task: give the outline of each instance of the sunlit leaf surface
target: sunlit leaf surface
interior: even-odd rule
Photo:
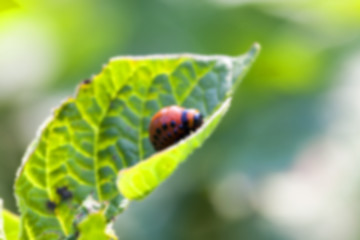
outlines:
[[[16,181],[16,193],[21,213],[20,239],[60,239],[70,235],[76,236],[80,227],[73,223],[79,216],[79,210],[84,200],[91,196],[106,208],[106,223],[112,220],[117,207],[123,200],[142,198],[172,173],[178,164],[182,161],[210,135],[228,108],[233,91],[259,51],[256,44],[247,54],[237,57],[189,55],[163,55],[143,57],[124,57],[112,59],[103,69],[101,73],[81,83],[75,97],[67,99],[54,113],[41,130],[25,156]],[[197,108],[205,117],[205,125],[185,140],[155,155],[149,140],[148,127],[152,116],[160,109],[170,105],[177,105],[189,108]],[[89,215],[85,222],[93,215]]]
[[[84,221],[79,224],[79,233],[78,240],[86,240],[90,239],[103,240],[117,240],[116,236],[115,236],[108,234],[103,230],[107,228],[107,222],[105,217],[103,213],[101,212],[97,212],[99,213],[90,214]]]

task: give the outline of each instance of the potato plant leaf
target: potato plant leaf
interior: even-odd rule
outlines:
[[[189,54],[175,55],[159,55],[143,57],[123,57],[111,59],[99,74],[82,82],[79,86],[75,96],[63,102],[41,129],[25,155],[16,180],[15,190],[21,214],[20,239],[70,239],[85,235],[84,226],[95,226],[93,222],[99,222],[99,229],[109,223],[124,208],[124,204],[130,199],[138,199],[144,197],[173,172],[177,165],[181,162],[211,134],[229,106],[234,89],[255,58],[259,49],[257,44],[247,53],[238,57],[193,55]],[[170,105],[177,105],[189,108],[197,108],[205,117],[205,123],[199,130],[177,144],[156,154],[150,143],[148,129],[151,118],[159,109]],[[100,204],[98,211],[81,211],[90,197]],[[106,239],[105,228],[96,232]]]
[[[79,233],[78,240],[87,240],[91,239],[102,240],[117,240],[117,238],[111,230],[107,233],[106,231],[108,227],[108,224],[104,214],[101,212],[96,212],[98,213],[93,213],[88,215],[79,225]]]

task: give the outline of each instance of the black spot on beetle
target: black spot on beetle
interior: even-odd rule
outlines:
[[[195,114],[194,117],[194,128],[197,128],[201,126],[203,122],[203,116],[199,113],[197,114]]]
[[[56,207],[56,203],[50,200],[49,199],[46,203],[46,206],[48,210],[53,211],[54,211]]]
[[[161,129],[159,128],[156,129],[157,134],[161,134]]]
[[[167,127],[166,123],[163,123],[162,126],[163,130],[166,130],[167,128]]]
[[[185,110],[184,110],[181,115],[181,121],[184,127],[186,128],[188,125],[187,111]]]
[[[170,126],[174,128],[176,125],[176,123],[173,119],[170,124],[172,125]]]
[[[57,190],[56,191],[59,196],[60,194],[61,199],[65,201],[66,200],[71,199],[73,196],[72,192],[69,190],[68,189],[66,186],[62,187],[57,188]]]
[[[167,138],[170,138],[172,137],[172,134],[170,133],[169,132],[167,136],[169,137]]]

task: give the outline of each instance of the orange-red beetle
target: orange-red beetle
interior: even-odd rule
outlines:
[[[152,119],[150,125],[149,130],[150,136],[150,140],[156,150],[162,150],[175,143],[181,139],[187,136],[192,132],[199,128],[203,122],[203,118],[201,114],[198,110],[194,109],[187,109],[177,106],[170,106],[162,109],[155,114]]]

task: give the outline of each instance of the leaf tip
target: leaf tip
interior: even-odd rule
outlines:
[[[260,43],[256,42],[255,42],[252,47],[252,49],[253,49],[258,52],[261,50],[261,46]]]
[[[259,54],[261,50],[261,45],[257,42],[255,42],[251,47],[249,51],[248,51],[246,55],[248,56],[247,58],[251,61],[246,63],[249,64],[250,64],[250,63],[255,61],[255,60]]]
[[[249,56],[250,55],[254,58],[252,59],[256,59],[256,58],[260,52],[261,50],[261,45],[257,42],[255,42],[252,46],[249,52]]]

